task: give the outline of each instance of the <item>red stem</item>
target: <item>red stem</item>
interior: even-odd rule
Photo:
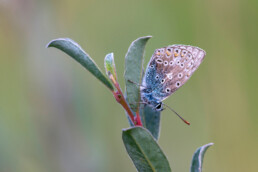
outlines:
[[[141,120],[139,113],[139,108],[136,113],[136,118],[135,119],[137,127],[138,126],[143,126]]]
[[[117,90],[116,92],[114,91],[112,91],[113,94],[118,103],[120,103],[126,111],[129,116],[130,119],[133,124],[138,126],[142,126],[142,124],[141,119],[139,114],[139,110],[137,110],[136,115],[136,117],[134,117],[134,115],[127,103],[125,99],[118,83],[114,78],[113,75],[109,75],[110,78]]]

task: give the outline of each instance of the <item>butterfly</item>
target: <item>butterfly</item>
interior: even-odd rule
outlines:
[[[149,62],[147,66],[146,70],[141,86],[141,98],[144,104],[146,104],[153,108],[154,110],[159,111],[163,110],[163,105],[162,101],[168,97],[172,94],[179,88],[187,82],[202,62],[206,54],[206,52],[200,48],[188,45],[174,45],[156,49]]]

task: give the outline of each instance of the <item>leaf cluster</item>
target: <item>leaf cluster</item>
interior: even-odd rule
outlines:
[[[151,37],[152,36],[145,36],[137,39],[131,43],[125,57],[125,68],[124,77],[126,85],[125,93],[122,92],[119,84],[114,61],[114,54],[112,53],[107,54],[104,61],[107,78],[90,56],[74,41],[68,38],[61,38],[50,41],[47,47],[54,47],[66,53],[67,54],[79,63],[108,88],[112,93],[116,100],[125,110],[131,127],[122,131],[122,137],[125,147],[137,170],[141,172],[150,172],[154,171],[167,172],[171,171],[169,163],[165,155],[157,142],[159,138],[160,128],[160,112],[154,110],[148,106],[143,106],[139,103],[141,99],[140,96],[140,89],[139,85],[141,84],[143,72],[143,58],[146,44]],[[193,172],[201,172],[203,163],[203,158],[206,151],[213,143],[211,143],[200,147],[195,152],[193,156],[190,171]]]

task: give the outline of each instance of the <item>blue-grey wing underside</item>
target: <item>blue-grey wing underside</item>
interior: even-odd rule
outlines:
[[[173,45],[166,47],[162,48],[155,50],[155,51],[148,65],[144,76],[142,85],[146,88],[145,90],[149,91],[157,100],[161,101],[163,100],[176,91],[180,87],[185,84],[199,66],[203,60],[206,54],[205,51],[197,47],[190,46],[186,45]]]

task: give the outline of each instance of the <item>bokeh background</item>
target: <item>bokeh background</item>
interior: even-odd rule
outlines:
[[[60,51],[54,48],[46,49],[46,45],[50,40],[61,37],[68,37],[79,43],[90,55],[103,71],[103,60],[106,53],[114,52],[120,84],[124,87],[123,71],[124,67],[124,56],[131,42],[141,36],[152,35],[153,37],[146,46],[145,65],[155,49],[172,44],[188,44],[198,46],[206,50],[207,56],[203,63],[188,82],[165,102],[192,123],[190,127],[181,122],[173,113],[167,110],[162,113],[162,128],[159,143],[166,154],[173,170],[178,172],[189,171],[192,155],[196,148],[211,141],[215,143],[207,152],[204,161],[204,171],[215,172],[241,172],[245,171],[252,172],[258,171],[258,133],[258,114],[257,105],[258,71],[257,67],[258,61],[257,45],[258,37],[258,1],[244,0],[229,0],[225,1],[199,0],[192,1],[182,0],[171,1],[165,0],[134,0],[128,1],[114,0],[110,1],[100,0],[73,1],[65,0],[60,1],[40,0],[0,0],[0,158],[0,172],[71,172],[120,171],[127,172],[136,171],[124,148],[121,136],[121,130],[129,126],[123,110],[116,102],[107,88],[76,62]]]

